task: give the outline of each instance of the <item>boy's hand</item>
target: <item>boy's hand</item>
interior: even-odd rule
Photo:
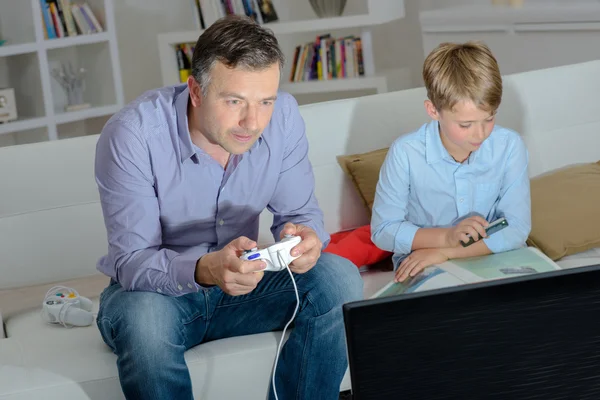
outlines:
[[[468,235],[472,237],[474,241],[478,241],[480,236],[482,238],[487,237],[485,229],[489,224],[485,219],[479,216],[474,216],[465,219],[455,226],[449,229],[446,235],[446,239],[447,247],[451,248],[461,245],[461,241],[465,243],[469,242],[470,239]]]
[[[301,256],[290,263],[289,267],[292,272],[300,274],[305,273],[315,266],[321,254],[322,243],[314,230],[306,226],[298,224],[298,226],[288,221],[281,232],[280,237],[282,238],[286,235],[291,235],[300,236],[302,240],[298,245],[291,249],[291,255],[294,256],[300,255]]]
[[[397,282],[404,282],[409,276],[412,277],[416,275],[429,266],[442,263],[448,260],[450,258],[440,249],[420,249],[414,251],[401,262],[395,274],[394,281]]]

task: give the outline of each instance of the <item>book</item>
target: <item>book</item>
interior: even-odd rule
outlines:
[[[371,298],[384,297],[408,293],[412,293],[479,282],[552,271],[561,269],[558,265],[539,250],[532,247],[525,247],[515,250],[478,257],[450,260],[438,265],[430,266],[417,275],[399,283],[390,282]]]
[[[262,22],[265,23],[273,22],[278,20],[278,16],[275,10],[272,0],[257,0],[258,5],[260,13],[262,18]]]

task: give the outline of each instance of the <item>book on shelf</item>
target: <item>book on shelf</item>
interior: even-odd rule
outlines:
[[[427,268],[420,273],[400,283],[390,282],[374,295],[373,298],[419,292],[480,282],[559,270],[559,266],[539,250],[532,247],[525,247],[519,249],[485,256],[451,260],[438,265],[434,265]]]
[[[212,5],[215,11],[217,19],[229,15],[238,15],[247,16],[262,24],[276,21],[279,19],[272,0],[212,0]]]
[[[197,27],[201,30],[206,29],[205,21],[204,16],[202,9],[201,1],[199,0],[191,0],[193,9],[193,14],[194,12]]]
[[[316,80],[326,80],[350,78],[356,78],[365,76],[363,45],[363,41],[362,37],[352,36],[337,38],[332,37],[331,34],[324,34],[316,37],[315,41],[307,43],[303,45],[296,46],[292,62],[289,80],[291,82],[298,82]]]
[[[45,38],[49,39],[71,37],[81,34],[89,34],[103,32],[103,27],[87,2],[81,2],[73,3],[69,0],[39,0],[40,2],[43,23],[45,28],[44,33]]]
[[[180,83],[184,83],[191,74],[191,63],[193,55],[195,43],[182,43],[174,45],[176,59],[179,73],[179,79]]]

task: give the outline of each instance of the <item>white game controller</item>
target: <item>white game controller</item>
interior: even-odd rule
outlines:
[[[46,322],[56,324],[61,324],[66,327],[71,326],[88,326],[93,323],[94,317],[92,312],[93,304],[91,300],[78,294],[75,290],[64,287],[56,287],[49,290],[42,304],[42,317]]]
[[[285,270],[290,263],[300,256],[295,257],[290,254],[291,249],[300,243],[302,239],[298,236],[287,235],[279,242],[274,244],[267,248],[259,250],[258,248],[254,248],[245,252],[240,258],[243,260],[263,260],[267,265],[264,271],[273,271],[275,272]]]

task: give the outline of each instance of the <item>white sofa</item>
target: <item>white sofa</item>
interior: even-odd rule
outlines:
[[[93,174],[94,149],[96,136],[4,148],[0,150],[0,310],[4,316],[6,338],[0,339],[0,399],[122,399],[114,355],[103,343],[96,326],[69,329],[45,324],[39,314],[44,293],[55,282],[62,282],[95,299],[108,281],[95,270],[96,260],[107,251],[106,237]],[[573,163],[597,161],[600,157],[600,61],[530,72],[505,77],[505,94],[497,122],[521,132],[531,153],[531,177]],[[325,214],[326,228],[331,232],[357,227],[368,223],[367,215],[350,182],[337,164],[336,156],[363,152],[389,146],[398,135],[415,129],[428,119],[423,108],[424,88],[340,101],[302,106],[311,148],[310,154],[316,177],[316,194]],[[268,389],[270,372],[279,335],[274,332],[250,336],[232,338],[201,345],[188,351],[186,357],[193,381],[195,397],[201,399],[264,399]],[[596,249],[560,261],[561,266],[572,267],[600,263],[600,251]],[[390,279],[390,272],[365,272],[365,296],[372,294]],[[259,241],[272,242],[269,231],[269,214],[263,214]],[[341,388],[350,388],[347,375]]]

